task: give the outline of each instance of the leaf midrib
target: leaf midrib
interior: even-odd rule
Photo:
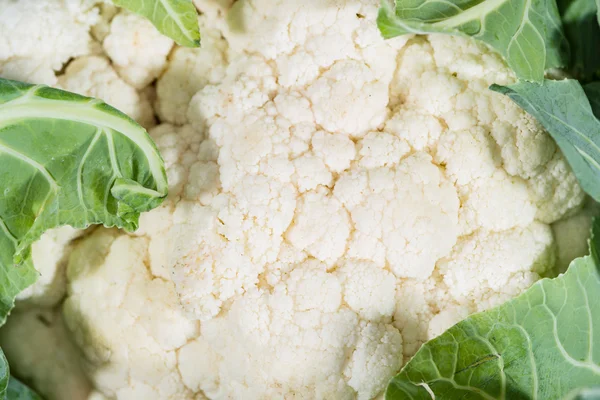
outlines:
[[[37,171],[46,179],[52,191],[58,192],[59,186],[54,178],[45,167],[45,166],[39,163],[30,157],[12,148],[1,141],[0,142],[0,153],[4,153],[18,159],[34,168]]]
[[[185,24],[181,21],[179,13],[173,10],[168,0],[160,0],[160,2],[164,7],[167,14],[176,24],[180,30],[183,35],[189,40],[193,43],[195,41],[194,37],[189,34],[189,30],[185,26]],[[155,10],[156,8],[158,6],[155,6]]]
[[[74,103],[29,96],[27,101],[21,101],[5,103],[0,108],[0,129],[10,125],[25,121],[31,118],[42,118],[67,120],[105,128],[121,133],[138,146],[145,155],[157,185],[157,193],[166,194],[167,190],[167,182],[163,178],[163,172],[159,162],[160,158],[158,152],[152,145],[145,131],[130,123],[126,119],[103,112],[94,107],[101,102],[93,101],[85,103]]]
[[[432,24],[432,26],[444,29],[451,28],[455,28],[464,24],[465,23],[478,19],[481,21],[482,17],[487,15],[491,12],[494,11],[506,3],[506,0],[484,0],[476,6],[471,7],[464,11],[442,21]]]

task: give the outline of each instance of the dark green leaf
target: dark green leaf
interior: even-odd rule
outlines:
[[[113,0],[114,4],[141,15],[149,19],[159,31],[175,40],[178,44],[189,47],[196,47],[200,46],[200,33],[197,19],[198,15],[196,10],[191,0]]]
[[[467,35],[482,41],[500,53],[519,78],[529,81],[542,82],[545,69],[565,66],[568,62],[568,44],[562,32],[560,18],[555,0],[395,0],[395,9],[388,1],[384,1],[378,17],[378,27],[385,38],[412,33],[422,34],[433,33],[441,33]]]
[[[584,90],[587,96],[593,111],[596,117],[600,120],[600,81],[598,82],[593,82],[588,84],[584,86]]]
[[[0,325],[4,323],[18,293],[36,280],[37,274],[31,261],[30,246],[46,230],[64,225],[82,228],[95,224],[120,227],[130,230],[136,229],[140,213],[156,207],[167,195],[167,182],[163,162],[155,146],[144,129],[128,117],[101,101],[42,86],[36,86],[0,79],[0,180],[2,184],[0,202]]]
[[[600,71],[600,26],[597,19],[598,13],[598,8],[594,0],[563,0],[560,5],[564,29],[571,46],[571,70],[574,75],[580,79],[588,80],[594,78]]]
[[[596,200],[600,201],[600,121],[595,117],[585,92],[579,83],[575,80],[567,80],[557,81],[545,80],[542,85],[525,82],[520,82],[509,87],[492,85],[491,89],[509,96],[516,103],[522,108],[537,119],[551,135],[559,146],[577,177],[583,189]]]
[[[454,326],[440,336],[426,343],[402,370],[389,384],[385,396],[387,400],[410,399],[561,399],[577,389],[597,385],[600,381],[600,304],[600,276],[595,257],[587,256],[574,261],[565,274],[553,279],[544,279],[536,283],[522,295],[496,308],[472,316]],[[595,254],[600,246],[600,221],[595,221],[590,246]]]

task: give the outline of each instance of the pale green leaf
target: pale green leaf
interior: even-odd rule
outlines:
[[[36,280],[37,274],[31,262],[30,246],[46,230],[64,225],[82,228],[95,224],[120,227],[130,230],[136,229],[140,213],[151,209],[160,204],[167,194],[167,182],[163,162],[154,144],[144,129],[128,117],[101,101],[42,86],[34,86],[18,82],[0,79],[0,179],[2,183],[0,202],[0,325],[4,323],[18,293]]]
[[[1,349],[0,352],[0,400],[42,400],[40,396],[21,382],[12,376],[10,376],[8,363]]]
[[[113,4],[127,9],[133,12],[143,16],[150,20],[160,32],[176,41],[178,44],[189,47],[196,47],[200,46],[200,33],[197,19],[198,15],[192,0],[113,0]]]
[[[595,116],[587,97],[581,85],[575,80],[567,80],[558,81],[546,80],[541,85],[527,82],[520,82],[509,87],[492,85],[491,89],[506,95],[522,108],[537,119],[551,135],[561,149],[578,179],[583,189],[596,200],[600,201],[600,122]]]
[[[385,396],[387,400],[410,399],[504,399],[511,400],[530,399],[559,400],[576,390],[598,384],[600,380],[600,279],[597,259],[592,255],[574,261],[565,274],[553,279],[542,279],[520,296],[496,308],[467,318],[423,346],[388,386]],[[596,220],[590,246],[597,255],[600,225]]]
[[[40,396],[31,389],[21,382],[12,376],[11,375],[9,382],[8,388],[7,389],[6,400],[43,400]]]
[[[378,16],[378,26],[383,36],[387,38],[413,33],[417,34],[440,33],[466,35],[482,41],[500,53],[519,78],[530,81],[541,82],[546,69],[565,66],[568,61],[568,44],[562,32],[560,18],[555,0],[396,0],[394,6],[385,0]]]
[[[596,386],[592,387],[583,388],[575,390],[571,393],[565,396],[563,400],[600,400],[600,386]]]
[[[6,399],[9,383],[10,376],[10,372],[8,362],[2,350],[0,348],[0,399]]]

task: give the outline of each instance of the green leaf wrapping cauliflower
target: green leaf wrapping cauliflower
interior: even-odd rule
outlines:
[[[95,390],[90,398],[151,399],[374,398],[420,345],[471,313],[493,307],[517,295],[564,260],[562,243],[585,243],[586,229],[569,229],[566,241],[553,223],[572,215],[576,224],[585,224],[578,215],[585,197],[561,153],[536,121],[505,97],[487,89],[491,83],[511,84],[516,78],[498,55],[470,39],[438,35],[382,40],[375,22],[379,0],[279,0],[240,0],[236,2],[203,0],[195,2],[201,11],[202,49],[176,48],[165,63],[157,83],[155,109],[161,123],[150,131],[165,160],[170,184],[169,197],[162,207],[142,216],[140,230],[132,235],[101,228],[74,243],[66,271],[66,297],[60,308],[69,338],[79,350],[84,373]],[[139,79],[131,65],[137,58],[118,60],[118,34],[95,57],[113,59],[114,74],[143,93],[150,78]],[[53,378],[41,366],[20,366],[18,352],[7,354],[16,376],[27,376],[38,391]],[[26,334],[13,328],[10,318],[0,342],[4,348]],[[66,392],[47,393],[48,399],[84,399]],[[107,32],[134,26],[113,18]],[[110,85],[99,80],[95,87],[101,90]],[[152,52],[152,42],[138,50]]]

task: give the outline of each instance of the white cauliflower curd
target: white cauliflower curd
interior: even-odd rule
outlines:
[[[382,40],[375,22],[379,0],[197,0],[203,47],[192,49],[175,46],[134,15],[81,0],[0,0],[0,75],[53,84],[72,91],[100,97],[152,128],[150,132],[165,159],[170,186],[169,199],[159,208],[142,216],[140,229],[132,234],[100,228],[71,243],[55,239],[57,260],[70,253],[69,263],[49,260],[42,274],[51,274],[21,296],[22,318],[35,323],[33,312],[51,314],[65,337],[55,341],[69,350],[55,370],[44,373],[51,361],[30,365],[13,361],[32,350],[23,346],[6,353],[16,376],[21,376],[50,399],[373,399],[420,345],[470,314],[499,304],[521,293],[534,282],[577,255],[570,243],[585,243],[587,219],[578,214],[586,198],[556,145],[535,120],[503,96],[487,89],[491,83],[508,84],[515,78],[499,56],[471,39],[436,35]],[[50,12],[72,23],[54,29],[47,41],[63,53],[39,53],[10,41],[11,21],[3,10],[18,16],[25,12],[45,24]],[[38,332],[13,326],[20,318],[10,318],[0,337],[0,345],[37,338]],[[27,42],[37,31],[23,31],[18,40]],[[45,295],[63,300],[58,309],[50,310],[58,300],[40,301]],[[36,356],[52,360],[57,351],[46,351]],[[569,226],[566,240],[559,224]],[[64,41],[75,34],[78,41]]]

